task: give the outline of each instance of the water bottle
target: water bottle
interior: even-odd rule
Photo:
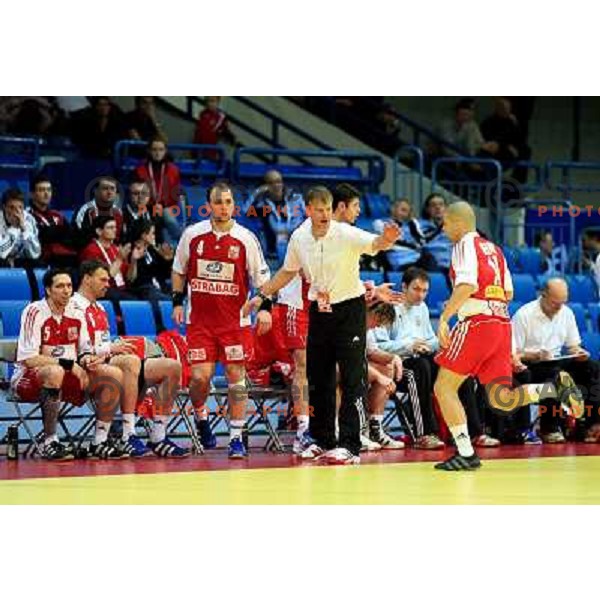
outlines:
[[[8,426],[7,435],[7,460],[18,460],[19,456],[19,438],[18,425],[12,425]]]

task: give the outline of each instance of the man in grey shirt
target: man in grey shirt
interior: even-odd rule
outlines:
[[[0,266],[18,267],[35,266],[41,255],[41,245],[39,240],[37,226],[34,218],[30,213],[25,211],[24,194],[17,188],[8,188],[2,196],[2,209],[0,213]]]

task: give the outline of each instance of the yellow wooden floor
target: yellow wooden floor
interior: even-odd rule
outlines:
[[[478,472],[447,473],[434,471],[431,463],[412,463],[342,467],[284,468],[84,477],[70,477],[0,481],[0,504],[7,504],[548,504],[600,504],[600,457],[573,456],[537,459],[488,460]]]

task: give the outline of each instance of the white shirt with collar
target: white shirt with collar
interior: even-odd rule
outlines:
[[[547,350],[555,357],[559,357],[563,346],[571,347],[581,345],[581,339],[573,311],[567,306],[563,306],[560,310],[551,320],[542,310],[539,298],[524,305],[517,311],[512,320],[514,347],[517,352],[533,352],[541,350]]]
[[[318,239],[313,236],[311,219],[309,218],[291,235],[283,268],[287,271],[297,272],[302,270],[310,284],[308,296],[311,301],[317,300],[317,292],[328,292],[330,303],[335,304],[364,295],[366,289],[360,279],[359,260],[362,254],[374,255],[373,243],[377,236],[351,225],[332,220],[326,235]]]

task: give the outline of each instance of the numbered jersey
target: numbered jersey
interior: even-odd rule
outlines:
[[[206,220],[189,227],[184,231],[177,248],[173,268],[175,272],[186,276],[188,285],[188,305],[187,322],[191,327],[208,330],[212,333],[231,331],[250,324],[249,320],[241,319],[241,308],[247,299],[251,287],[261,287],[269,278],[269,270],[264,259],[258,240],[249,230],[235,223],[229,232],[224,233],[213,231],[211,221]]]
[[[106,356],[110,354],[111,344],[109,323],[107,314],[103,306],[96,302],[92,303],[77,291],[73,296],[70,303],[75,309],[81,311],[84,315],[88,333],[93,349],[94,353],[100,356]]]
[[[508,320],[509,316],[507,308],[508,296],[513,290],[512,278],[508,269],[504,255],[498,246],[482,237],[477,232],[469,232],[453,248],[450,275],[454,286],[461,284],[467,284],[474,285],[477,289],[473,295],[463,304],[458,314],[460,320],[479,315],[491,316],[503,320]]]
[[[13,379],[18,379],[25,367],[23,363],[27,359],[41,355],[61,359],[76,360],[81,354],[91,352],[92,348],[82,312],[69,304],[61,316],[55,315],[45,299],[28,304],[21,317],[21,325],[17,349],[17,366]]]

